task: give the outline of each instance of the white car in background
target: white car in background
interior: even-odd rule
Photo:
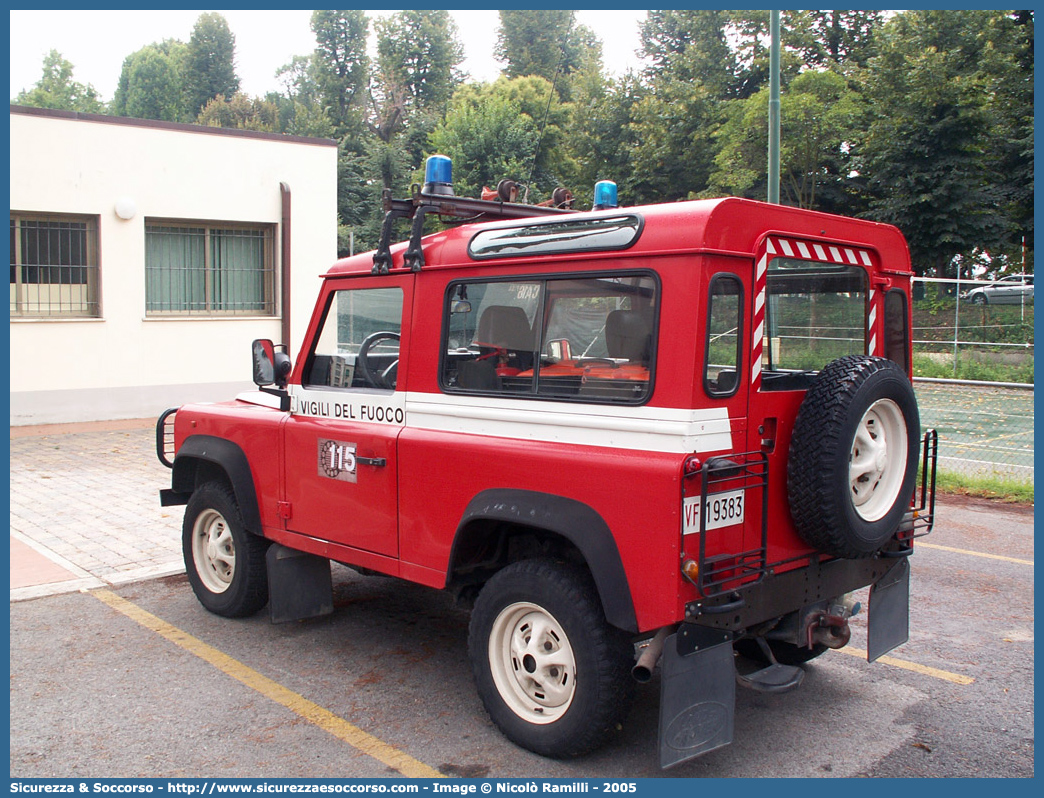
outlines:
[[[978,304],[1008,304],[1033,303],[1034,290],[1033,285],[1033,274],[1026,275],[1010,275],[990,284],[977,287],[967,292],[963,297],[968,301]]]

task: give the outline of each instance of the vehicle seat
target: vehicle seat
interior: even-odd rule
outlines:
[[[476,345],[502,347],[515,355],[516,367],[521,370],[531,369],[533,365],[533,355],[535,348],[534,335],[524,309],[517,306],[493,306],[485,308],[480,318],[475,338]]]
[[[616,310],[609,313],[606,320],[606,345],[609,357],[616,359],[625,359],[633,363],[648,365],[651,357],[651,326],[646,315],[638,311],[630,310]]]

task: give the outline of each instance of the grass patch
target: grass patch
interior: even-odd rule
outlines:
[[[1007,503],[1034,504],[1034,486],[1032,481],[1026,481],[1003,477],[976,477],[950,472],[938,471],[936,481],[937,493],[943,494],[947,493],[982,498],[993,499]]]
[[[955,372],[952,356],[947,358],[931,357],[926,354],[915,354],[913,360],[914,377],[971,380],[1034,384],[1034,364],[1031,358],[1022,363],[991,362],[969,357],[958,357],[957,367]]]

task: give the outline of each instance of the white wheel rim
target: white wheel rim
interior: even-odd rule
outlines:
[[[898,405],[890,399],[881,399],[871,405],[859,422],[851,449],[849,465],[849,481],[856,513],[867,522],[873,522],[883,518],[894,505],[904,482],[908,457],[908,439],[906,422]]]
[[[206,588],[213,593],[222,593],[229,588],[235,573],[235,549],[230,527],[222,515],[214,509],[206,509],[199,514],[193,526],[192,539],[192,555],[197,573]]]
[[[547,611],[535,604],[522,602],[512,604],[502,610],[493,623],[488,644],[488,654],[492,677],[500,696],[513,712],[527,722],[542,725],[552,723],[564,715],[574,698],[576,670],[573,652],[561,624]]]

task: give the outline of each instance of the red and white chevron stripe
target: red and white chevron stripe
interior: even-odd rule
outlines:
[[[768,262],[774,257],[780,256],[833,264],[872,266],[871,254],[866,249],[774,236],[769,236],[765,240],[762,250],[756,262],[754,286],[754,300],[751,381],[751,387],[756,390],[760,387],[763,358],[765,312]],[[878,355],[876,328],[877,312],[876,291],[871,289],[869,296],[868,318],[869,354]]]

